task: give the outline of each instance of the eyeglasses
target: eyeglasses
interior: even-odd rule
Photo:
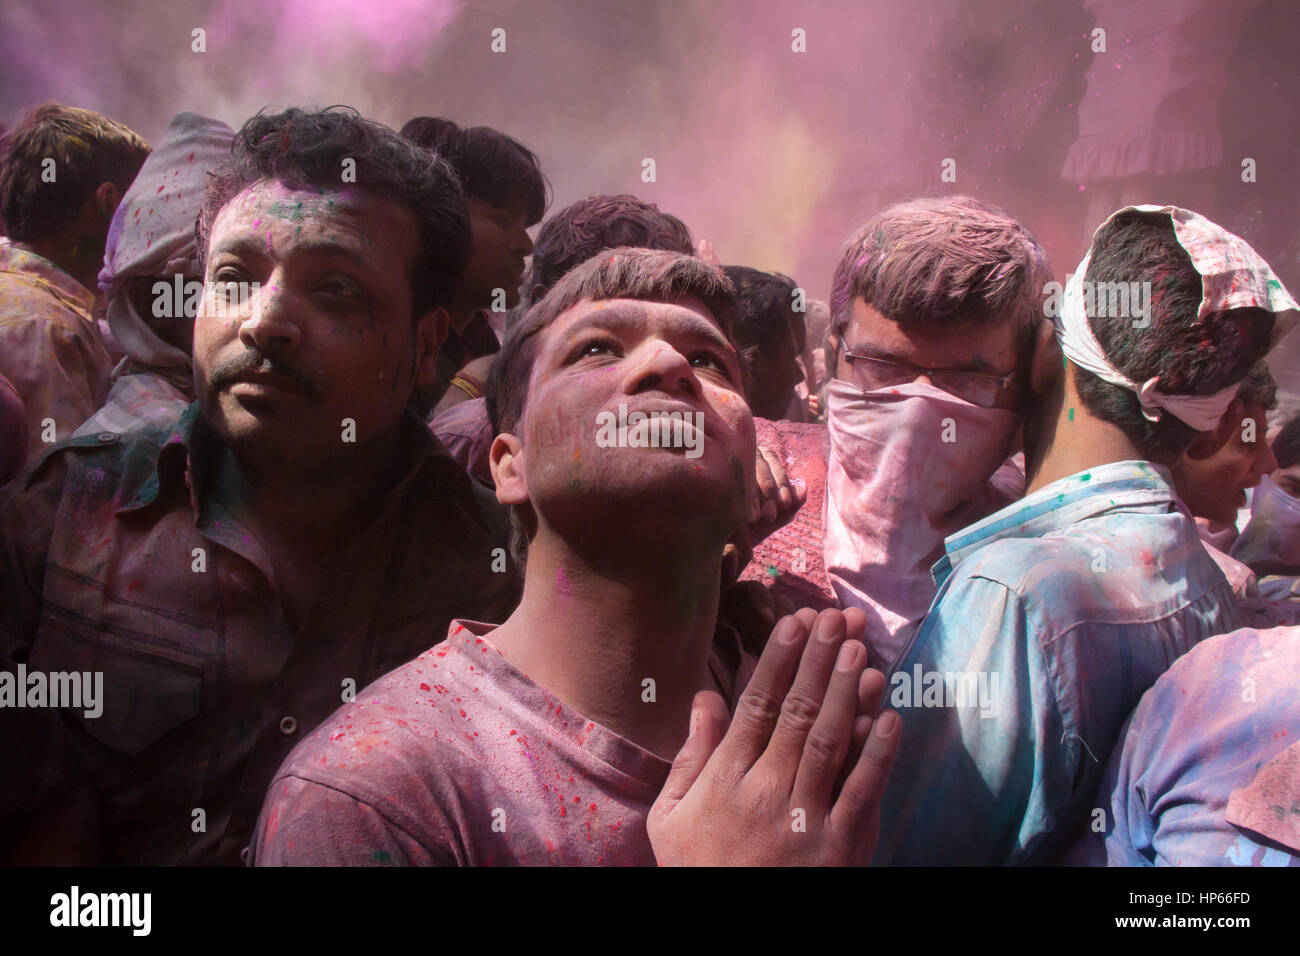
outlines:
[[[843,348],[844,356],[851,366],[853,384],[865,392],[912,382],[924,374],[937,388],[973,404],[988,408],[1013,408],[1019,401],[1023,374],[1018,369],[1002,375],[997,375],[961,369],[927,369],[891,358],[887,358],[856,349],[845,344]]]

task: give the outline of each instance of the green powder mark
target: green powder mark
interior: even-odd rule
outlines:
[[[1073,407],[1070,407],[1068,414],[1068,420],[1073,422],[1075,411]]]
[[[781,572],[775,566],[769,565],[765,569],[768,574],[775,579],[775,578],[779,578]]]
[[[385,850],[381,849],[377,849],[372,853],[371,862],[386,863],[391,862],[391,855]]]

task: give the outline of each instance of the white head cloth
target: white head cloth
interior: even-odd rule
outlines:
[[[1176,237],[1202,279],[1203,294],[1196,318],[1203,320],[1207,314],[1248,307],[1260,308],[1277,314],[1270,348],[1295,325],[1299,307],[1267,264],[1247,242],[1196,213],[1173,206],[1139,205],[1126,207],[1113,213],[1097,232],[1117,216],[1130,211],[1168,214],[1172,220]],[[1086,314],[1083,284],[1091,258],[1091,247],[1066,285],[1057,323],[1057,333],[1063,352],[1073,363],[1112,384],[1131,390],[1138,396],[1145,418],[1159,422],[1163,409],[1198,431],[1213,431],[1239,391],[1240,381],[1210,395],[1171,395],[1157,390],[1158,375],[1138,384],[1112,366],[1092,331]]]

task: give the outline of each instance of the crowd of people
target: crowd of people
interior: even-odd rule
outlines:
[[[239,129],[187,112],[173,118],[158,146],[91,110],[44,103],[0,139],[0,720],[0,858],[9,863],[201,865],[1105,864],[1300,865],[1300,419],[1279,423],[1268,354],[1297,319],[1297,304],[1250,244],[1190,209],[1131,205],[1109,214],[1063,287],[1027,224],[972,196],[921,197],[882,209],[846,240],[826,303],[810,298],[793,277],[720,261],[681,219],[631,195],[593,195],[553,212],[539,157],[502,131],[420,116],[396,131],[343,107],[258,113]]]

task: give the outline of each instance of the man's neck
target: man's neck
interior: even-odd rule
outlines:
[[[367,528],[389,497],[394,482],[398,480],[402,456],[395,438],[351,455],[345,466],[301,468],[293,464],[292,456],[251,460],[233,453],[223,454],[223,476],[241,519],[268,537],[312,551],[324,542],[333,554],[339,541],[354,541]]]
[[[722,541],[702,541],[658,547],[622,540],[615,553],[579,553],[543,527],[530,545],[523,597],[519,607],[490,639],[511,663],[575,711],[670,761],[687,736],[691,701],[696,692],[710,687],[708,664],[718,607]]]
[[[462,333],[468,327],[476,312],[480,311],[486,308],[480,301],[466,296],[462,290],[448,309],[450,317],[450,323],[451,329],[458,333]]]
[[[1128,460],[1144,460],[1148,457],[1125,434],[1119,427],[1095,417],[1086,409],[1075,390],[1072,369],[1063,376],[1065,390],[1044,406],[1044,416],[1047,420],[1027,463],[1027,496],[1057,481],[1111,463]]]
[[[12,242],[12,246],[42,257],[51,262],[93,294],[97,287],[98,268],[102,257],[102,250],[98,257],[93,254],[94,250],[85,248],[81,246],[69,247],[64,244],[38,241]]]

